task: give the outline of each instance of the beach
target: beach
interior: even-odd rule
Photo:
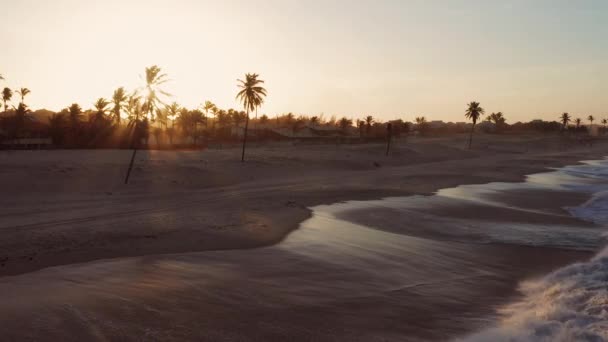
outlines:
[[[581,205],[592,196],[587,192],[541,186],[485,185],[494,182],[520,184],[528,175],[605,156],[603,141],[592,147],[564,144],[560,137],[479,135],[472,150],[465,149],[466,136],[398,140],[387,158],[382,144],[338,145],[279,144],[251,146],[245,164],[238,161],[238,148],[228,147],[194,151],[139,151],[131,183],[122,185],[129,150],[4,151],[0,153],[0,186],[5,190],[0,202],[0,292],[4,295],[0,333],[10,339],[60,340],[225,340],[364,341],[443,340],[466,336],[495,322],[497,308],[519,298],[518,285],[574,262],[589,260],[600,247],[601,226],[573,216],[563,208]]]

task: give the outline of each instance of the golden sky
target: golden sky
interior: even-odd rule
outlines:
[[[6,79],[0,86],[27,87],[33,91],[26,101],[31,107],[58,110],[76,101],[88,109],[98,97],[110,98],[114,89],[122,85],[131,90],[141,86],[144,68],[156,64],[168,74],[171,81],[166,88],[180,104],[193,108],[208,99],[222,107],[236,107],[236,80],[248,72],[257,72],[265,80],[269,95],[261,112],[271,114],[287,112],[358,117],[370,114],[383,119],[403,118],[408,121],[421,114],[432,120],[462,121],[467,101],[477,100],[488,112],[503,111],[510,122],[536,118],[555,119],[564,110],[579,116],[608,117],[608,2],[597,0],[478,1],[364,0],[309,0],[210,1],[204,0],[111,0],[103,1],[81,0],[0,0],[0,72]]]

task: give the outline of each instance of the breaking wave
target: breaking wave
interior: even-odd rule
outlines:
[[[608,341],[608,247],[606,247],[590,261],[570,265],[539,279],[523,282],[520,286],[522,297],[518,302],[502,308],[499,312],[502,317],[496,326],[465,338],[461,341],[495,341],[499,342],[558,341]],[[578,178],[580,182],[569,182],[568,187],[595,193],[590,200],[580,206],[567,208],[572,215],[584,220],[608,227],[608,193],[605,182],[608,177],[608,164],[604,161],[590,162],[585,165],[565,168],[561,176]],[[595,181],[604,180],[600,183],[585,183],[591,179]]]

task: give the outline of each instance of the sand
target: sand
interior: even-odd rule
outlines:
[[[400,217],[378,210],[325,217],[324,213],[311,218],[311,206],[348,200],[410,195],[430,195],[442,188],[495,181],[521,182],[525,175],[582,160],[602,158],[605,144],[567,149],[557,137],[480,135],[474,150],[465,149],[466,136],[398,140],[390,157],[383,156],[383,145],[305,145],[279,144],[252,147],[248,162],[241,164],[238,149],[170,152],[150,151],[140,153],[131,184],[122,184],[129,151],[25,151],[0,153],[0,185],[5,193],[0,199],[0,297],[0,335],[9,340],[120,341],[142,340],[257,341],[399,341],[444,340],[479,330],[492,320],[496,308],[517,296],[516,287],[521,280],[542,275],[568,263],[589,258],[593,252],[501,244],[481,244],[433,235],[423,221],[402,228],[407,216],[391,221],[381,217]],[[548,211],[548,215],[469,204],[429,209],[439,218],[474,220],[483,224],[520,223],[578,225],[587,230],[590,225],[566,216],[559,208],[584,201],[585,196],[511,191],[500,199],[510,203]]]
[[[466,136],[443,138],[413,138],[397,141],[390,156],[385,158],[383,145],[308,145],[287,143],[254,146],[248,151],[246,163],[240,163],[238,148],[198,151],[140,151],[130,185],[122,184],[129,151],[115,150],[0,151],[0,186],[3,194],[0,198],[0,275],[14,275],[51,266],[117,257],[197,251],[251,248],[274,244],[281,240],[311,213],[307,207],[347,200],[368,199],[415,194],[430,194],[439,189],[464,184],[476,184],[494,181],[517,181],[527,174],[544,170],[548,167],[574,163],[580,160],[603,156],[604,144],[597,144],[593,147],[570,147],[567,151],[558,137],[479,135],[473,150],[466,149]]]

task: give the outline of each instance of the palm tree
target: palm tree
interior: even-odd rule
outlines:
[[[372,116],[368,116],[365,118],[366,126],[366,135],[370,136],[369,135],[371,131],[372,124],[374,123],[374,118]]]
[[[50,135],[54,145],[57,146],[62,145],[65,139],[66,133],[66,119],[64,113],[56,113],[49,117],[49,135]]]
[[[589,115],[587,119],[590,121],[590,129],[593,125],[593,123],[595,119],[593,115]]]
[[[577,133],[581,125],[582,121],[580,118],[576,118],[575,121],[576,127]]]
[[[120,87],[114,91],[112,98],[113,107],[112,112],[113,117],[116,122],[120,125],[121,121],[121,111],[124,107],[128,97],[124,88],[125,87]]]
[[[3,90],[2,95],[2,99],[4,103],[5,112],[8,111],[8,102],[12,99],[13,93],[11,89],[7,87],[6,86]]]
[[[496,113],[492,113],[487,117],[487,121],[495,124],[496,128],[496,131],[501,131],[506,121],[506,119],[501,111]]]
[[[205,112],[205,117],[206,119],[209,115],[209,112],[214,113],[216,113],[215,112],[217,108],[215,104],[214,104],[210,101],[205,101],[205,103],[203,107],[203,109]],[[207,127],[207,120],[205,120],[205,123]]]
[[[601,122],[603,125],[603,134],[607,133],[606,132],[606,127],[608,124],[608,119],[604,118],[604,120],[603,118]]]
[[[259,75],[254,73],[254,74],[247,73],[244,81],[242,80],[238,80],[239,84],[238,86],[241,90],[237,94],[236,98],[242,102],[245,110],[246,110],[246,122],[243,140],[242,156],[241,161],[244,162],[247,134],[249,119],[249,112],[255,110],[264,103],[264,98],[267,94],[266,89],[261,86],[264,81],[258,79]]]
[[[568,125],[571,121],[571,116],[569,115],[570,114],[566,112],[562,114],[560,118],[561,120],[562,126],[563,124],[563,129],[566,130],[568,126]]]
[[[20,89],[16,91],[20,96],[21,98],[21,103],[24,103],[24,99],[26,95],[27,95],[32,92],[27,88],[20,88]]]
[[[232,109],[228,109],[228,114],[233,123],[235,127],[235,132],[238,132],[238,130],[242,123],[246,122],[246,115],[244,112],[240,112]]]
[[[471,129],[469,141],[469,149],[471,148],[472,144],[472,139],[474,131],[475,126],[477,122],[484,113],[484,109],[480,107],[480,103],[474,101],[469,103],[468,108],[465,115],[466,118],[472,120],[473,124]]]
[[[154,112],[158,107],[158,102],[163,103],[159,100],[158,93],[167,96],[171,96],[160,88],[160,86],[168,81],[167,77],[158,66],[154,65],[145,69],[145,82],[146,80],[144,102],[142,106],[142,113],[152,120],[154,120],[153,116]],[[134,124],[134,132],[132,141],[133,147],[133,151],[125,179],[125,183],[127,185],[136,155],[138,146],[140,132],[144,133],[147,126],[147,120],[141,121],[141,130],[140,128],[139,111],[136,112]]]
[[[69,116],[71,127],[72,129],[76,129],[79,123],[81,114],[82,114],[82,110],[81,108],[77,103],[73,103],[70,107],[68,107]]]
[[[27,116],[32,111],[22,102],[15,108],[14,106],[15,111],[12,135],[13,139],[19,138],[20,135],[24,127]]]
[[[415,121],[418,127],[418,131],[423,135],[425,134],[427,129],[428,123],[425,117],[423,116],[421,117],[417,117],[416,116]]]
[[[344,117],[340,119],[339,125],[342,131],[345,133],[347,132],[348,128],[352,126],[352,119],[349,119],[345,117]]]
[[[260,118],[260,123],[263,125],[267,124],[269,121],[269,117],[265,114],[263,114]]]
[[[108,110],[107,106],[111,103],[104,98],[100,98],[94,103],[95,111],[96,109],[95,115],[94,117],[95,121],[104,119],[106,114]]]

